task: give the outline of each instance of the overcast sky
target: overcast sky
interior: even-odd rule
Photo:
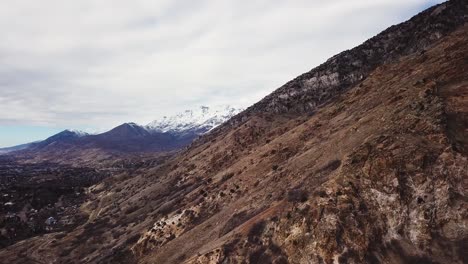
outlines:
[[[427,7],[443,1],[419,0],[305,0],[301,1],[259,0],[204,1],[174,0],[76,0],[4,0],[0,9],[0,30],[2,37],[0,44],[0,147],[39,139],[66,128],[84,129],[90,131],[101,131],[128,121],[144,124],[160,117],[202,105],[230,104],[239,107],[249,106],[296,76],[309,70],[339,52],[357,45],[391,25],[404,21]]]

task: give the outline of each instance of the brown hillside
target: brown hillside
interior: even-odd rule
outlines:
[[[118,174],[89,189],[89,200],[80,208],[90,216],[88,222],[67,233],[46,235],[25,240],[0,251],[0,257],[7,263],[294,263],[468,263],[468,156],[468,25],[462,26],[467,17],[465,1],[453,1],[423,13],[416,21],[435,24],[419,25],[418,34],[447,27],[436,39],[421,37],[420,41],[388,60],[382,57],[362,74],[362,80],[328,86],[334,94],[318,100],[305,96],[318,93],[306,88],[304,97],[293,95],[290,102],[299,108],[315,101],[313,109],[283,111],[282,99],[270,101],[271,96],[198,141],[160,166]],[[458,11],[455,24],[446,16],[443,24],[438,16],[445,10],[449,15]],[[296,87],[288,84],[275,93]]]

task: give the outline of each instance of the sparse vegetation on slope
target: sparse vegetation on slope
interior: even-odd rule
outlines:
[[[87,223],[54,240],[61,248],[50,247],[52,235],[31,238],[0,251],[1,258],[11,261],[34,259],[39,262],[102,263],[389,263],[466,263],[468,206],[466,197],[468,165],[466,153],[468,69],[468,44],[467,8],[465,1],[452,1],[423,13],[405,24],[393,27],[364,45],[335,57],[328,63],[298,78],[229,122],[193,143],[190,147],[161,164],[135,170],[106,180],[90,188],[89,200],[81,209],[90,213]],[[357,75],[360,79],[338,80],[324,78],[314,90],[295,85],[299,82],[318,82],[316,72],[334,73],[336,66],[347,70],[340,78]],[[360,52],[377,54],[369,68],[341,64]],[[283,91],[298,92],[288,97],[293,107],[286,112]],[[354,67],[356,71],[348,71],[347,67]]]

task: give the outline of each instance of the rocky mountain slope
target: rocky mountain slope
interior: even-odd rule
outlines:
[[[248,112],[257,113],[264,111],[278,113],[293,113],[310,114],[317,110],[322,104],[326,103],[349,88],[365,79],[372,71],[383,64],[396,61],[402,56],[424,51],[437,40],[451,32],[466,22],[466,1],[460,0],[455,0],[446,5],[440,5],[436,8],[431,8],[403,23],[391,27],[355,48],[343,52],[331,58],[321,65],[287,83],[253,106]]]
[[[24,240],[0,251],[0,258],[11,263],[325,263],[468,263],[468,201],[467,197],[468,159],[467,152],[468,118],[468,9],[466,1],[453,0],[423,12],[407,22],[393,27],[355,49],[336,56],[323,65],[293,80],[260,102],[194,142],[188,148],[159,165],[139,168],[109,177],[101,183],[88,189],[88,199],[80,208],[89,216],[86,223],[68,232],[40,236]]]

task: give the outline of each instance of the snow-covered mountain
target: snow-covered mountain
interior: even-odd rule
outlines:
[[[159,120],[155,120],[147,125],[146,128],[151,131],[166,133],[167,132],[175,133],[194,132],[201,134],[205,133],[220,125],[228,120],[235,115],[242,111],[243,109],[232,107],[228,105],[212,107],[202,106],[193,110],[185,110],[184,112],[171,116],[166,116]]]
[[[89,133],[79,130],[67,129],[49,137],[46,139],[19,145],[11,147],[4,148],[0,148],[0,154],[5,154],[17,151],[33,148],[44,147],[48,145],[57,143],[58,142],[64,142],[77,139],[91,135]]]
[[[65,130],[42,141],[27,144],[9,148],[0,149],[0,154],[4,154],[19,151],[27,151],[37,153],[44,153],[48,155],[60,155],[65,151],[70,151],[72,148],[78,156],[81,150],[92,149],[99,149],[109,151],[125,153],[136,152],[155,152],[168,151],[181,148],[191,143],[194,139],[220,125],[243,110],[229,106],[222,106],[212,107],[202,106],[193,110],[187,110],[181,113],[154,121],[145,126],[142,126],[135,123],[125,123],[114,128],[106,132],[98,134],[91,134],[77,130]]]
[[[77,137],[82,137],[87,136],[92,134],[89,133],[81,130],[73,129],[68,129],[63,132],[66,132],[71,134],[75,134],[73,135]]]

